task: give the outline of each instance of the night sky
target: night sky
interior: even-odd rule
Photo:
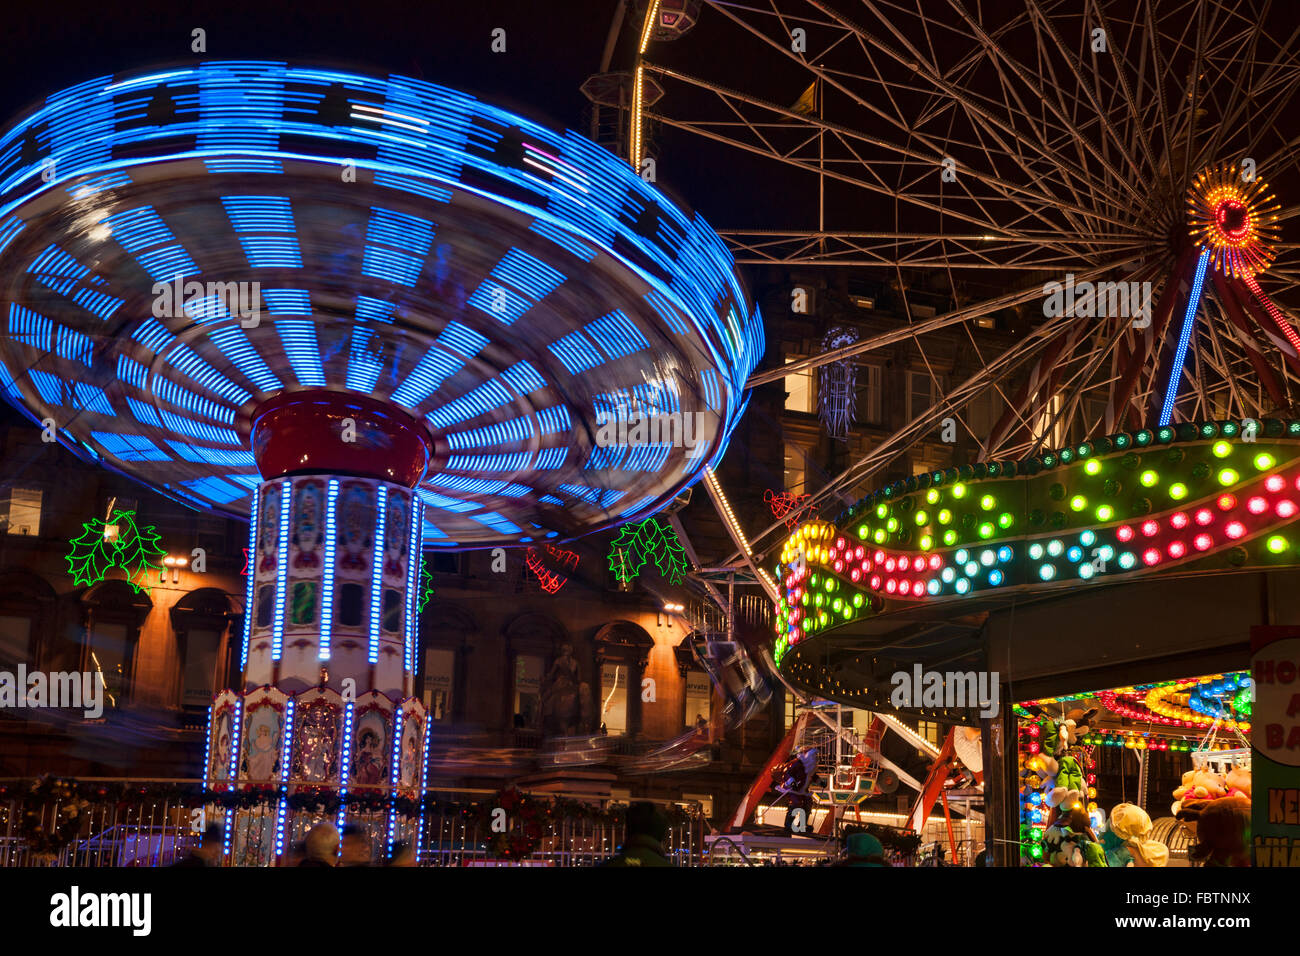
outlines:
[[[129,4],[52,2],[12,5],[6,11],[5,83],[0,86],[0,121],[6,124],[53,92],[98,75],[201,60],[264,59],[333,66],[381,75],[398,73],[457,88],[552,127],[581,129],[586,101],[579,87],[599,70],[616,0],[430,0],[402,3],[385,0],[323,0],[290,6],[270,0],[181,3],[135,0]],[[661,129],[654,143],[661,188],[682,205],[700,212],[714,227],[771,227],[775,221],[815,226],[816,178],[747,157],[687,133]],[[798,70],[745,43],[744,35],[707,8],[696,28],[684,40],[655,44],[656,59],[692,75],[714,74],[720,57],[735,88],[756,90],[775,101],[793,103],[809,81]],[[630,70],[635,50],[635,28],[626,23],[610,69]],[[206,29],[207,54],[191,53],[191,30]],[[498,26],[506,30],[507,52],[491,52],[491,31]],[[772,175],[792,183],[793,193],[772,186]]]

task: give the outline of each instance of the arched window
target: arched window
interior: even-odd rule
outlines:
[[[185,595],[170,610],[172,626],[176,634],[180,671],[180,704],[187,711],[199,716],[205,713],[216,692],[226,687],[235,686],[239,675],[231,675],[232,655],[230,637],[232,609],[229,597],[219,588],[199,588]]]
[[[81,597],[83,632],[83,654],[82,669],[96,676],[104,687],[104,708],[122,707],[131,696],[131,680],[136,646],[141,628],[153,605],[147,593],[136,593],[130,585],[120,580],[106,580],[87,590]]]
[[[597,728],[610,735],[636,736],[641,730],[640,690],[642,677],[654,641],[644,628],[630,621],[618,620],[602,626],[595,635],[596,652],[598,667],[598,686],[596,708]]]
[[[471,638],[479,633],[474,617],[456,604],[433,600],[419,616],[420,658],[417,662],[417,693],[425,704],[431,723],[450,724],[464,720],[469,689],[467,657],[472,649]]]
[[[44,579],[29,571],[12,568],[0,574],[0,670],[14,672],[18,663],[25,663],[30,671],[38,668],[43,643],[48,639],[54,616],[56,593]]]
[[[545,614],[526,613],[512,619],[503,631],[509,668],[509,682],[507,686],[507,697],[509,725],[515,732],[517,746],[535,745],[540,742],[540,734],[544,730],[543,695],[549,670],[564,645],[572,643],[562,624]],[[581,701],[574,698],[576,709],[575,720],[581,719]]]
[[[679,673],[684,683],[682,722],[685,729],[709,724],[712,716],[711,711],[713,692],[713,686],[708,674],[699,664],[691,647],[692,635],[688,635],[673,649]]]

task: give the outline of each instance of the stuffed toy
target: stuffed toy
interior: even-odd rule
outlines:
[[[1060,731],[1060,724],[1053,720],[1046,720],[1040,723],[1042,730],[1040,738],[1041,753],[1050,757],[1057,757],[1065,751],[1065,745],[1061,738]]]
[[[1109,832],[1124,842],[1124,849],[1131,858],[1131,865],[1138,867],[1163,867],[1167,865],[1169,853],[1167,845],[1150,838],[1153,826],[1149,816],[1143,809],[1133,804],[1120,803],[1111,810]]]
[[[1083,854],[1086,866],[1091,867],[1106,867],[1109,865],[1107,861],[1107,854],[1100,843],[1094,842],[1086,845],[1083,849]]]
[[[1090,722],[1098,712],[1097,708],[1087,710],[1075,709],[1069,712],[1061,725],[1060,733],[1062,738],[1065,739],[1067,747],[1075,746],[1090,729]]]
[[[1171,807],[1171,812],[1174,816],[1178,815],[1185,799],[1193,799],[1189,794],[1193,787],[1193,779],[1196,773],[1195,769],[1183,773],[1181,784],[1172,792],[1175,800]]]
[[[1189,859],[1208,867],[1238,867],[1250,865],[1250,850],[1249,837],[1251,806],[1250,799],[1242,796],[1226,796],[1219,799],[1206,801],[1200,806],[1195,829],[1196,843],[1189,852]]]
[[[1228,796],[1243,796],[1250,799],[1252,793],[1251,786],[1252,778],[1250,769],[1242,767],[1235,767],[1225,776],[1225,784],[1228,789]]]

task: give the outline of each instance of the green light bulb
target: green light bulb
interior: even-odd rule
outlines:
[[[1230,468],[1225,468],[1218,473],[1218,480],[1220,484],[1226,487],[1235,483],[1239,480],[1239,476],[1237,472]]]
[[[1226,441],[1217,441],[1212,446],[1211,450],[1214,456],[1220,458],[1225,458],[1231,453],[1232,449],[1231,443]]]
[[[858,535],[860,539],[864,539],[868,537],[870,532],[869,526],[865,525],[861,525],[858,530]]]
[[[877,529],[872,536],[873,540],[878,544],[883,544],[886,539],[886,532],[882,529]]]
[[[986,539],[991,537],[994,533],[994,524],[986,522],[980,525],[978,531],[980,537]]]
[[[920,540],[920,546],[921,550],[926,551],[930,550],[933,545],[933,538],[929,535],[923,535]]]
[[[1139,478],[1141,484],[1146,487],[1152,487],[1158,482],[1159,478],[1158,474],[1153,470],[1147,470],[1142,472]]]
[[[996,503],[994,497],[991,495],[985,495],[980,500],[980,506],[984,511],[992,510]]]
[[[1267,549],[1274,554],[1280,554],[1287,550],[1288,544],[1287,539],[1279,534],[1269,537],[1266,543]]]
[[[918,526],[922,526],[928,523],[929,517],[926,511],[922,510],[918,510],[914,516],[915,522]]]
[[[1076,495],[1070,499],[1070,506],[1072,510],[1077,512],[1083,510],[1087,505],[1087,498],[1081,495]]]
[[[951,522],[952,518],[952,514],[950,510],[944,509],[938,513],[938,522],[945,525]]]
[[[887,516],[888,512],[887,507],[883,504],[879,504],[876,509],[876,514],[879,519],[883,519]]]
[[[1084,469],[1088,475],[1095,475],[1099,474],[1102,468],[1101,462],[1096,459],[1091,459],[1086,462]]]
[[[898,520],[892,517],[888,519],[886,526],[887,530],[891,533],[896,532],[898,528]]]
[[[1006,529],[1010,528],[1013,522],[1013,516],[1009,513],[1004,512],[999,517],[998,524],[1002,529]]]
[[[1114,509],[1109,505],[1103,504],[1097,508],[1096,515],[1099,521],[1104,522],[1110,521],[1113,517],[1114,513]]]
[[[953,497],[959,499],[964,497],[966,493],[966,489],[965,485],[961,483],[953,484],[952,491]]]
[[[1273,456],[1267,453],[1259,453],[1254,460],[1254,464],[1257,470],[1261,471],[1265,471],[1272,468],[1275,464],[1275,460]]]
[[[944,532],[943,537],[944,545],[951,546],[957,542],[957,533],[954,529],[950,529]]]
[[[1187,496],[1188,490],[1185,484],[1181,483],[1175,483],[1169,487],[1170,497],[1176,500],[1181,500]]]
[[[939,501],[940,495],[937,489],[931,489],[927,491],[926,498],[927,503],[934,505]]]

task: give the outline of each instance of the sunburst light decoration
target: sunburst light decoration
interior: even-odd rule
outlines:
[[[1278,201],[1261,178],[1245,179],[1243,170],[1231,164],[1205,169],[1196,178],[1188,192],[1189,224],[1193,239],[1211,250],[1212,262],[1216,269],[1230,277],[1257,274],[1268,268],[1276,255]]]

